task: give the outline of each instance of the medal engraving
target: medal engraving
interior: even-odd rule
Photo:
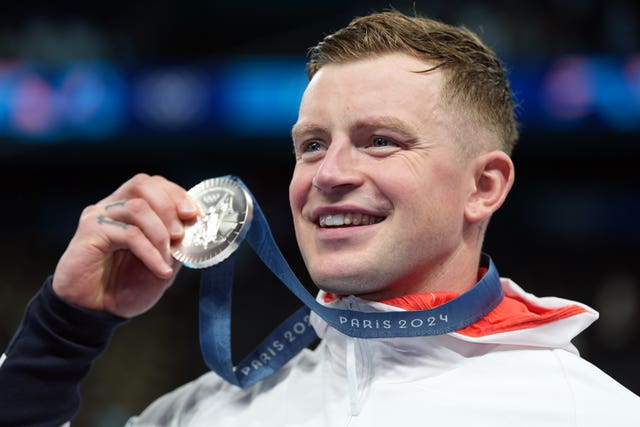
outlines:
[[[203,181],[188,191],[191,197],[199,204],[200,214],[195,223],[185,227],[185,235],[181,242],[172,246],[172,255],[186,266],[192,268],[206,268],[221,262],[232,254],[243,240],[249,228],[253,213],[253,205],[251,197],[245,188],[237,182],[227,177],[220,177]]]

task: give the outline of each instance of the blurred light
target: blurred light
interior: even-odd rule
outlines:
[[[624,66],[609,58],[593,59],[591,65],[592,71],[592,77],[591,86],[598,88],[597,92],[597,96],[594,102],[596,110],[601,118],[605,120],[612,128],[622,131],[631,131],[640,129],[640,99],[634,98],[632,81],[625,78],[624,70]]]
[[[20,66],[8,68],[0,68],[0,133],[18,139],[34,142],[81,138],[104,139],[120,131],[127,113],[124,108],[124,83],[118,74],[111,67],[100,64],[71,64],[67,67],[59,68],[21,64]]]
[[[574,130],[579,129],[590,130],[597,129],[610,130],[618,132],[631,132],[640,130],[640,81],[638,75],[637,54],[626,61],[622,58],[586,56],[577,56],[561,58],[552,63],[548,69],[543,85],[540,101],[548,117],[546,121],[537,123],[542,126],[542,130],[553,127],[554,122],[558,125],[567,127]]]
[[[640,125],[640,53],[632,56],[624,63],[623,71],[623,75],[629,89],[629,96],[631,101],[630,103],[635,113],[636,119],[636,124]]]
[[[590,84],[589,63],[584,57],[569,57],[560,59],[551,65],[542,89],[547,112],[555,119],[563,121],[571,121],[586,118],[592,110],[594,97],[593,91],[595,88]]]
[[[220,83],[221,96],[221,115],[222,123],[235,134],[246,136],[283,136],[288,137],[291,129],[297,118],[299,103],[307,81],[304,62],[296,60],[256,60],[246,59],[230,63],[225,67]]]
[[[67,135],[87,137],[95,139],[109,137],[120,131],[126,117],[125,104],[125,88],[124,83],[118,73],[110,67],[102,64],[77,64],[64,71],[58,90],[59,105],[62,112],[61,122],[62,132]]]
[[[165,129],[176,131],[187,131],[201,124],[206,119],[208,104],[208,88],[204,78],[200,76],[199,70],[187,67],[179,69],[166,69],[154,70],[142,76],[138,82],[134,83],[134,113],[141,123],[152,128]]]
[[[16,134],[34,137],[45,137],[56,131],[56,122],[53,95],[53,89],[50,84],[42,77],[34,72],[27,71],[19,76],[16,80],[13,90],[9,95],[10,127]]]
[[[82,139],[99,140],[142,133],[161,136],[167,133],[187,135],[206,132],[213,135],[225,133],[237,136],[287,138],[297,115],[299,102],[307,82],[304,61],[284,58],[243,58],[218,64],[165,67],[151,67],[141,72],[117,67],[113,64],[97,63],[73,63],[60,67],[14,62],[0,62],[0,136],[10,137],[18,141],[66,141]],[[549,61],[524,59],[510,67],[510,76],[516,99],[520,105],[518,117],[525,131],[552,132],[567,131],[640,132],[640,53],[625,58],[583,56],[571,56]]]

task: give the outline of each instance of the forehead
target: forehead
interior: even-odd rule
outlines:
[[[395,117],[399,120],[423,120],[434,113],[439,104],[444,78],[441,69],[429,70],[438,63],[425,61],[406,54],[395,53],[341,64],[329,64],[324,66],[316,73],[307,86],[300,105],[298,125],[302,126],[309,120],[338,119],[366,115],[378,117]]]

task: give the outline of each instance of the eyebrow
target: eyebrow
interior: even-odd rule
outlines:
[[[359,131],[372,128],[382,128],[391,130],[400,134],[408,139],[416,139],[418,133],[409,124],[404,121],[394,117],[384,116],[379,117],[374,117],[364,120],[359,120],[352,127],[354,130]],[[316,123],[311,122],[309,123],[297,123],[292,127],[291,134],[294,140],[295,136],[307,133],[330,133],[326,128]]]
[[[356,122],[354,128],[357,130],[363,130],[373,128],[377,128],[388,129],[401,135],[408,140],[412,140],[417,138],[418,132],[411,126],[407,122],[395,117],[385,116],[375,117],[365,120]]]
[[[295,139],[295,136],[300,134],[311,133],[323,132],[328,133],[325,128],[317,124],[313,123],[296,123],[292,128],[291,133],[292,139]]]

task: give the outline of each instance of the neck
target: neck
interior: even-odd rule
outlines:
[[[435,292],[451,292],[460,294],[468,290],[476,284],[478,279],[479,253],[462,257],[461,253],[455,253],[450,256],[434,261],[423,269],[394,282],[376,292],[357,295],[361,298],[374,301],[378,301],[401,297],[407,295]]]

